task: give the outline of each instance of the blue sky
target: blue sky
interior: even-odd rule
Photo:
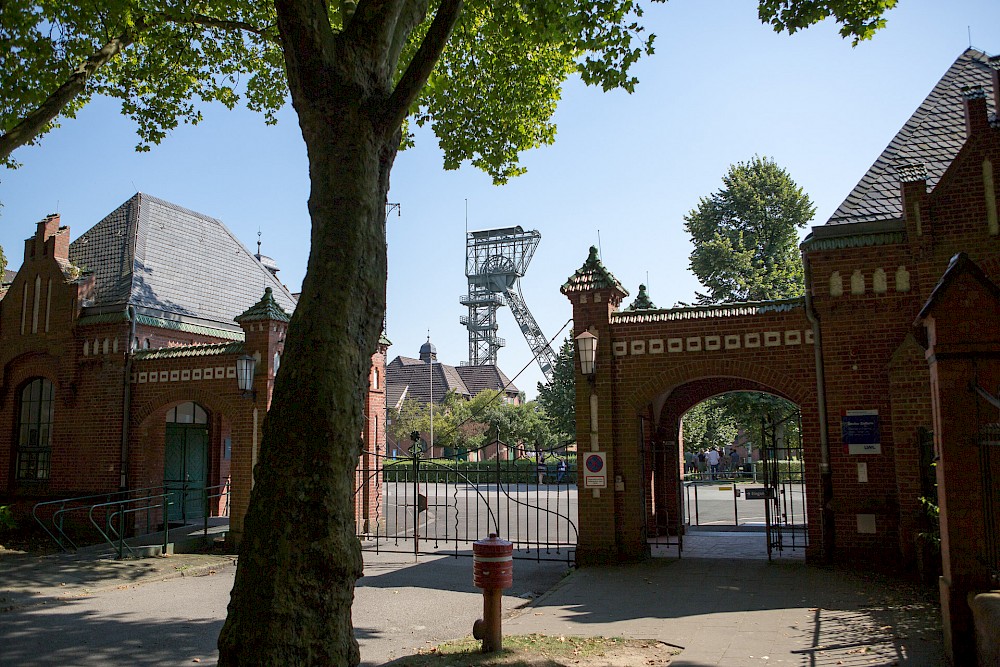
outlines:
[[[500,188],[471,166],[446,173],[432,133],[418,131],[416,148],[399,154],[392,175],[389,201],[401,203],[401,215],[389,218],[388,337],[394,342],[389,355],[416,356],[429,330],[441,361],[457,365],[468,357],[468,336],[457,320],[465,311],[457,299],[468,290],[464,270],[466,205],[470,230],[518,225],[541,232],[542,240],[521,286],[527,303],[546,335],[554,337],[571,316],[570,305],[558,288],[600,240],[603,261],[635,297],[639,283],[648,283],[652,300],[660,307],[691,300],[699,285],[688,269],[689,244],[682,218],[703,197],[717,190],[729,165],[757,154],[770,156],[804,188],[818,208],[814,224],[824,223],[949,66],[970,43],[991,54],[1000,54],[1000,4],[994,0],[902,0],[876,38],[853,48],[826,23],[792,36],[776,33],[756,20],[756,2],[674,0],[647,8],[646,24],[657,36],[657,52],[638,65],[639,86],[634,94],[604,92],[569,81],[555,118],[559,130],[555,144],[523,155],[529,173]],[[276,127],[267,127],[255,113],[208,107],[201,125],[180,127],[149,153],[135,153],[135,131],[113,102],[98,100],[35,146],[14,153],[24,167],[0,175],[0,242],[13,269],[20,265],[24,240],[44,215],[58,210],[74,239],[139,190],[220,219],[253,251],[261,230],[264,253],[276,259],[288,288],[298,291],[308,255],[307,164],[294,113],[287,105]],[[527,365],[515,384],[533,397],[541,374],[510,312],[500,312],[501,366],[511,378]]]

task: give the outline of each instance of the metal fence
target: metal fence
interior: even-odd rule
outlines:
[[[405,457],[390,458],[370,452],[362,456],[355,493],[355,508],[359,535],[364,549],[425,554],[471,555],[471,543],[494,533],[514,544],[515,558],[574,561],[577,538],[577,496],[575,459],[544,451],[532,458],[474,460],[486,452],[486,447],[461,455],[466,458],[432,459],[424,458],[418,448]]]

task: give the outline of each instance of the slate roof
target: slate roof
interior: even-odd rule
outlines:
[[[2,277],[0,277],[0,284],[7,284],[12,283],[16,274],[16,271],[8,269],[4,269]]]
[[[831,225],[901,218],[900,180],[913,179],[917,174],[914,168],[920,164],[925,171],[929,188],[933,188],[956,156],[966,140],[965,118],[962,88],[968,86],[981,86],[986,94],[988,110],[995,123],[996,113],[992,91],[992,69],[987,54],[970,47],[951,66],[832,216],[826,224]]]
[[[419,359],[398,356],[386,365],[386,387],[388,407],[399,407],[404,400],[414,400],[421,403],[431,402],[431,387],[433,387],[433,403],[441,403],[448,391],[455,391],[458,395],[468,399],[486,389],[502,390],[507,385],[506,393],[510,395],[520,393],[514,385],[507,386],[510,380],[497,366],[489,365],[455,367],[435,361],[430,368],[428,363]]]
[[[70,244],[71,263],[95,274],[96,286],[93,301],[86,304],[90,315],[134,305],[141,315],[240,332],[233,318],[258,302],[265,288],[271,288],[276,304],[286,311],[294,311],[295,301],[289,292],[242,244],[221,221],[139,192]]]

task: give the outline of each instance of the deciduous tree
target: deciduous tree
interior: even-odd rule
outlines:
[[[724,186],[718,192],[700,199],[698,207],[685,216],[685,228],[690,235],[694,247],[690,255],[690,267],[709,292],[696,294],[700,304],[770,300],[801,295],[804,283],[798,248],[798,231],[812,219],[815,210],[809,198],[785,171],[768,158],[755,157],[748,162],[732,165],[723,179]]]
[[[555,363],[551,381],[537,384],[538,396],[537,401],[544,411],[558,437],[565,442],[575,441],[576,433],[575,406],[575,348],[572,340],[568,337],[562,344]]]
[[[405,118],[433,125],[449,169],[469,160],[501,182],[519,173],[518,151],[553,141],[555,128],[550,121],[564,79],[576,72],[588,84],[632,90],[636,82],[629,68],[653,47],[640,24],[644,4],[634,0],[472,0],[452,0],[274,0],[274,4],[244,0],[112,0],[84,2],[8,0],[0,5],[0,68],[6,80],[0,94],[0,161],[10,164],[11,151],[36,139],[62,117],[70,116],[95,93],[119,97],[139,126],[140,146],[156,142],[179,121],[198,121],[197,99],[235,103],[238,89],[251,107],[271,114],[280,102],[282,73],[306,144],[311,185],[308,205],[312,223],[309,261],[268,413],[228,616],[219,640],[220,664],[357,664],[360,660],[349,612],[362,562],[351,507],[359,434],[363,428],[362,399],[384,312],[386,276],[384,210],[393,160],[402,143]],[[762,20],[791,31],[832,14],[850,35],[866,37],[891,2],[760,2]]]

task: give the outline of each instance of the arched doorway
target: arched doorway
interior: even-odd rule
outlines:
[[[804,557],[808,542],[806,475],[807,468],[801,414],[791,395],[759,382],[737,377],[706,377],[679,384],[659,395],[650,407],[655,429],[648,451],[647,498],[648,520],[651,554],[758,558],[781,557]]]
[[[166,431],[164,461],[164,487],[169,496],[168,519],[170,523],[186,523],[193,519],[205,517],[206,508],[206,490],[208,474],[209,432],[207,411],[195,402],[184,402],[168,410],[166,414]]]

